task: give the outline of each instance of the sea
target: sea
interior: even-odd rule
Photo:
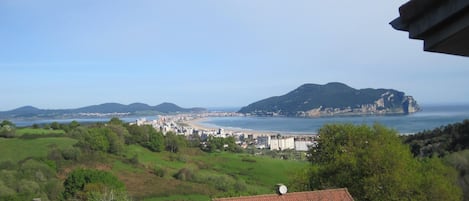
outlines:
[[[467,105],[434,105],[422,106],[422,111],[407,115],[393,115],[371,116],[340,116],[330,117],[308,118],[280,117],[254,117],[250,116],[244,117],[214,117],[208,118],[198,123],[204,126],[238,130],[250,130],[274,132],[281,134],[285,133],[306,134],[316,134],[320,128],[326,124],[339,123],[349,123],[357,125],[371,125],[378,123],[393,129],[403,135],[411,134],[427,130],[431,130],[446,125],[464,121],[465,119],[469,119],[469,104]]]
[[[28,120],[20,119],[11,119],[10,121],[14,123],[17,127],[26,127],[31,126],[35,124],[41,125],[48,124],[55,122],[62,124],[67,124],[73,121],[76,121],[82,124],[88,124],[100,122],[103,123],[110,121],[111,117],[99,117],[95,118],[71,118],[49,119],[26,119]],[[158,118],[158,116],[132,116],[128,117],[119,117],[119,119],[123,121],[128,123],[130,122],[134,122],[138,119],[140,119],[144,118],[147,120],[153,120]]]
[[[469,119],[469,104],[465,105],[432,105],[422,106],[422,111],[408,115],[394,115],[372,116],[343,116],[310,118],[280,117],[254,117],[250,116],[242,117],[208,117],[197,123],[203,126],[215,128],[220,128],[238,130],[275,132],[281,134],[316,134],[320,128],[326,124],[337,123],[349,123],[357,125],[365,124],[370,125],[377,123],[384,125],[397,131],[402,134],[412,134],[426,130],[430,130],[453,123],[461,122],[466,119]],[[104,118],[56,119],[16,120],[11,120],[19,127],[30,126],[34,124],[49,124],[53,122],[64,123],[69,123],[74,120],[81,123],[108,122],[110,117]],[[150,121],[159,117],[155,116],[133,116],[131,117],[120,117],[125,122],[134,122],[138,119],[145,118]]]

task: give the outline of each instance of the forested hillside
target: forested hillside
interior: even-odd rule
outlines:
[[[430,130],[423,131],[412,135],[402,136],[405,143],[410,145],[412,152],[415,156],[428,157],[435,155],[441,157],[449,154],[455,152],[461,151],[469,148],[469,120],[465,120],[465,121],[458,123],[451,124]]]
[[[465,201],[469,201],[469,120],[464,120],[463,122],[451,124],[430,130],[420,132],[414,135],[402,136],[404,142],[409,145],[413,155],[419,158],[427,158],[431,157],[436,158],[438,157],[443,159],[448,164],[458,171],[458,183],[463,190]]]

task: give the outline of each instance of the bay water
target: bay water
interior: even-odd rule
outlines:
[[[204,126],[217,128],[250,130],[276,132],[281,133],[314,134],[318,132],[319,128],[326,124],[337,123],[349,123],[357,125],[365,124],[370,125],[377,123],[381,124],[396,130],[402,134],[409,134],[432,129],[454,123],[461,122],[466,119],[469,119],[469,105],[434,105],[430,106],[422,106],[423,110],[419,112],[407,115],[392,115],[370,116],[340,116],[330,117],[308,118],[280,117],[212,117],[200,122]]]

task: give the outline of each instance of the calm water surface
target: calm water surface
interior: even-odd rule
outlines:
[[[333,123],[341,123],[364,124],[371,125],[375,123],[379,123],[394,129],[403,134],[413,133],[425,130],[428,130],[452,123],[461,122],[465,119],[469,119],[469,105],[462,106],[425,106],[423,111],[414,114],[408,115],[380,116],[364,116],[342,117],[301,118],[281,117],[220,117],[208,118],[200,124],[212,127],[220,127],[228,129],[241,129],[267,131],[297,133],[316,133],[324,124]]]

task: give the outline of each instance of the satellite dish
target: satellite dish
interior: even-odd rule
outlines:
[[[282,184],[277,184],[277,193],[281,195],[282,195],[286,194],[288,190],[286,186]]]

